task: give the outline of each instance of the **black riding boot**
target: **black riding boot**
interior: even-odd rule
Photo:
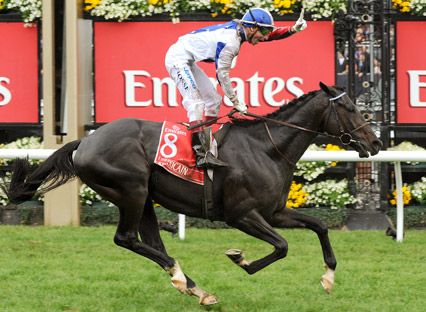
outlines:
[[[218,159],[211,153],[210,148],[210,144],[211,128],[209,127],[201,131],[192,133],[192,147],[196,154],[196,166],[200,168],[209,168],[224,167],[228,166],[228,164]]]

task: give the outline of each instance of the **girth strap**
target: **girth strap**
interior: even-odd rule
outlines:
[[[214,216],[213,215],[213,204],[212,195],[213,197],[212,190],[212,182],[208,176],[207,171],[207,169],[205,169],[204,187],[202,207],[203,211],[203,217],[209,219]]]

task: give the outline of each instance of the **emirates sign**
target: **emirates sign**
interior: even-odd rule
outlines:
[[[116,23],[94,22],[95,68],[95,121],[100,124],[124,117],[134,117],[157,121],[186,121],[186,113],[181,104],[181,98],[172,80],[165,69],[164,60],[167,50],[179,37],[193,30],[213,24],[212,22],[183,22],[176,24],[169,22],[130,22]],[[273,111],[278,107],[307,92],[318,89],[319,80],[332,85],[335,81],[335,61],[333,27],[331,22],[330,21],[309,22],[307,30],[283,40],[261,43],[255,46],[244,43],[230,76],[240,100],[247,104],[253,113],[265,113]],[[215,71],[214,65],[198,63],[216,86]],[[226,114],[232,105],[226,97],[219,114]],[[293,22],[277,22],[277,26],[290,26]]]
[[[398,21],[396,25],[397,47],[396,53],[397,61],[397,123],[416,124],[426,124],[426,43],[426,22],[414,21]]]
[[[2,48],[0,48],[0,123],[39,123],[39,98],[38,91],[39,87],[38,66],[38,48],[37,27],[24,27],[24,23],[20,22],[0,22],[0,36],[2,43]]]

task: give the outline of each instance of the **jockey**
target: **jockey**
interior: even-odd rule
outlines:
[[[229,74],[233,61],[239,53],[242,43],[247,42],[252,45],[262,42],[277,40],[286,38],[305,29],[307,24],[303,17],[303,8],[299,18],[293,26],[275,28],[273,17],[267,10],[260,8],[252,8],[247,11],[241,20],[234,20],[227,23],[210,26],[194,31],[182,36],[168,49],[165,59],[165,65],[171,77],[174,81],[183,98],[183,105],[186,110],[191,126],[200,123],[203,119],[210,120],[217,117],[222,99],[214,85],[196,63],[202,61],[215,63],[217,79],[224,93],[230,100],[237,111],[243,113],[247,111],[247,106],[239,101],[236,93],[233,89]],[[202,130],[194,130],[192,137],[192,145],[197,157],[196,167],[222,167],[228,164],[218,159],[210,152],[211,134],[211,127]]]

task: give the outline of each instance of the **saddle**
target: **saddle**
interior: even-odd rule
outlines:
[[[195,183],[200,185],[204,185],[205,177],[204,169],[196,167],[195,155],[191,143],[191,138],[192,132],[188,130],[184,124],[165,121],[163,123],[159,142],[155,158],[154,163],[162,167],[167,171],[172,174],[187,181]],[[213,154],[217,154],[217,146],[219,146],[223,140],[229,128],[229,125],[223,127],[214,134],[215,144],[212,144],[213,148]],[[212,174],[209,173],[210,179],[212,179]]]
[[[192,132],[184,124],[165,121],[163,123],[154,163],[163,168],[170,173],[184,180],[203,186],[204,191],[203,202],[203,216],[214,221],[216,213],[214,213],[213,208],[212,189],[213,173],[212,169],[196,168],[196,158],[191,143],[191,136]],[[230,124],[224,124],[220,129],[213,134],[216,144],[212,144],[216,151],[220,147],[230,128]]]

